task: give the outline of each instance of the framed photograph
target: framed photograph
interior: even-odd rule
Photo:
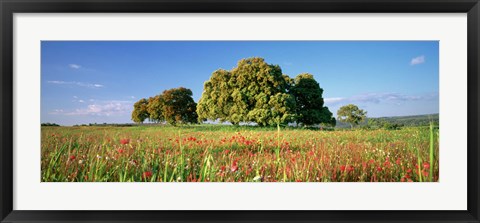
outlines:
[[[0,181],[1,192],[0,215],[1,222],[118,222],[205,222],[209,221],[232,222],[352,222],[379,221],[418,222],[422,221],[479,222],[478,110],[479,80],[479,0],[377,1],[231,1],[100,1],[65,1],[61,0],[13,1],[1,1],[1,83],[2,117]]]

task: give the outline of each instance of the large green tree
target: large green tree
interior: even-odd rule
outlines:
[[[204,90],[197,106],[197,112],[199,121],[204,121],[208,119],[213,120],[219,119],[219,121],[223,122],[233,120],[230,116],[230,111],[233,105],[233,96],[232,98],[233,89],[230,85],[229,82],[231,74],[228,70],[219,69],[214,72],[209,80],[204,83]]]
[[[134,109],[131,116],[132,120],[136,123],[143,123],[148,117],[149,119],[149,114],[147,110],[148,102],[148,100],[143,98],[142,98],[134,104]]]
[[[304,73],[298,75],[294,80],[293,85],[290,90],[291,94],[295,97],[296,102],[296,106],[297,122],[302,125],[307,126],[316,124],[320,124],[335,125],[335,120],[332,116],[334,115],[329,111],[328,107],[324,106],[323,94],[323,90],[320,86],[318,82],[314,79],[313,75],[308,73]]]
[[[347,104],[349,105],[342,106],[337,112],[337,117],[339,121],[349,123],[351,126],[352,129],[355,125],[357,125],[365,120],[367,112],[361,109],[357,106],[352,104]]]
[[[209,119],[213,120],[228,121],[234,124],[242,122],[254,122],[261,126],[270,125],[280,122],[288,122],[295,114],[295,104],[291,97],[286,93],[289,86],[288,79],[282,72],[279,66],[266,63],[263,58],[254,57],[240,60],[235,68],[229,71],[223,70],[218,70],[213,73],[210,79],[204,85],[204,90],[201,97],[197,111],[201,120]]]

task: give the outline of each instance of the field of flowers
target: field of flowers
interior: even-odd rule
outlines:
[[[438,128],[431,127],[414,127],[397,130],[348,130],[322,131],[316,130],[263,128],[210,125],[177,127],[159,126],[109,127],[90,126],[78,127],[42,127],[41,148],[41,168],[42,182],[235,182],[413,182],[438,181],[439,171],[439,140]]]

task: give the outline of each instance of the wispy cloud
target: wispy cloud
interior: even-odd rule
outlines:
[[[355,103],[375,103],[388,102],[398,104],[399,102],[412,101],[426,100],[430,100],[438,98],[438,92],[428,94],[416,95],[408,95],[397,93],[390,92],[388,93],[371,93],[356,95],[349,97],[341,97],[325,98],[324,100],[325,104],[331,106],[340,104]]]
[[[51,114],[59,115],[76,116],[115,116],[127,114],[132,112],[133,106],[133,101],[127,101],[111,100],[109,101],[100,101],[93,104],[89,104],[85,107],[73,110],[74,111],[66,111],[62,109],[57,109],[49,113]]]
[[[48,113],[51,114],[63,114],[64,112],[64,110],[62,109],[55,109],[52,111]]]
[[[75,86],[91,88],[100,88],[104,87],[104,85],[98,84],[87,83],[81,82],[77,82],[59,81],[47,81],[47,83],[61,85],[66,85]]]
[[[82,66],[77,64],[69,64],[68,66],[73,69],[78,69],[82,68]]]
[[[325,98],[324,101],[326,103],[332,104],[335,103],[340,102],[345,100],[347,98],[338,97],[334,97],[336,98]]]
[[[421,56],[419,56],[411,59],[410,65],[416,65],[420,64],[425,63],[425,56],[423,55]]]

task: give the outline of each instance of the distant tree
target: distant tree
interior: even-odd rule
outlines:
[[[166,121],[170,124],[175,125],[179,123],[197,123],[198,116],[196,112],[197,106],[192,97],[192,90],[180,87],[163,91],[162,94],[157,95],[148,99],[142,99],[134,104],[134,109],[132,112],[132,120],[138,123],[142,122],[147,118],[153,122],[162,122]]]
[[[335,126],[335,119],[333,118],[333,114],[329,111],[328,107],[324,106],[323,94],[323,90],[320,86],[318,82],[314,79],[313,75],[308,73],[304,73],[298,75],[294,80],[290,92],[294,95],[296,102],[296,106],[297,122],[305,126],[308,126],[321,123]]]
[[[198,117],[196,111],[196,104],[193,99],[191,90],[181,87],[164,91],[161,96],[162,102],[162,115],[165,120],[170,124],[175,125],[179,123],[197,123]]]
[[[41,123],[41,126],[61,126],[55,123],[51,123],[47,122],[48,123]]]
[[[355,125],[357,125],[365,120],[367,112],[363,110],[358,108],[356,105],[351,104],[341,107],[337,112],[337,117],[339,121],[349,123],[351,126],[352,129]]]
[[[146,120],[145,119],[149,118],[149,114],[147,109],[148,105],[148,100],[143,98],[142,98],[134,104],[134,108],[131,116],[132,120],[136,123],[142,123]]]

